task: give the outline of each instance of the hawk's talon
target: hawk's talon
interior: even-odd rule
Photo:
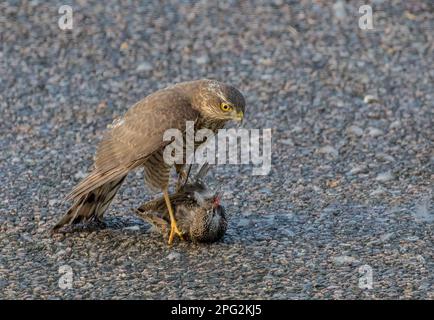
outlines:
[[[172,221],[171,225],[171,229],[168,242],[169,245],[172,244],[175,234],[182,240],[184,240],[183,235],[184,234],[180,231],[179,230],[177,226],[176,221]]]
[[[169,214],[170,218],[171,228],[168,244],[172,244],[173,240],[175,234],[179,236],[182,241],[183,237],[177,226],[177,225],[170,199],[167,189],[166,188],[163,192],[164,197]]]

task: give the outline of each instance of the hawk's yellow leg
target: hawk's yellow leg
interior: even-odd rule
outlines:
[[[163,192],[164,197],[169,214],[170,217],[171,227],[168,244],[172,244],[173,240],[175,234],[179,236],[182,241],[183,239],[183,238],[182,234],[178,228],[176,222],[173,210],[167,189],[166,188]]]

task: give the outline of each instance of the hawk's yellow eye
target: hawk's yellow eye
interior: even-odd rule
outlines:
[[[229,105],[225,103],[222,103],[221,106],[221,110],[225,112],[227,112],[233,109],[232,108],[230,105]]]

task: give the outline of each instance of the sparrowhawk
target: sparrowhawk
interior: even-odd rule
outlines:
[[[185,133],[186,121],[194,121],[196,131],[205,128],[210,129],[215,133],[231,120],[242,121],[245,110],[245,100],[242,94],[235,87],[217,81],[205,79],[180,83],[152,93],[132,106],[122,118],[116,120],[106,133],[96,152],[93,171],[77,185],[66,198],[75,201],[64,217],[52,228],[54,232],[63,226],[88,221],[100,221],[128,173],[137,168],[144,167],[145,184],[151,189],[162,191],[170,218],[171,228],[169,239],[171,245],[175,234],[182,238],[182,234],[178,228],[168,194],[169,178],[171,167],[163,160],[163,152],[165,147],[171,141],[163,141],[164,132],[168,129],[178,129]],[[176,165],[177,173],[182,174],[184,165]]]

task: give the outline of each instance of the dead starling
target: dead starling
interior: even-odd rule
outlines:
[[[199,171],[193,182],[187,183],[176,192],[169,196],[174,209],[176,219],[180,230],[184,238],[194,242],[215,242],[221,239],[225,234],[227,227],[227,221],[224,207],[220,203],[220,196],[218,192],[214,192],[208,188],[202,179],[206,174],[208,170],[208,165],[204,165]],[[136,212],[139,216],[150,223],[165,235],[169,235],[170,229],[170,217],[168,213],[164,198],[163,197],[150,201],[137,208]]]

